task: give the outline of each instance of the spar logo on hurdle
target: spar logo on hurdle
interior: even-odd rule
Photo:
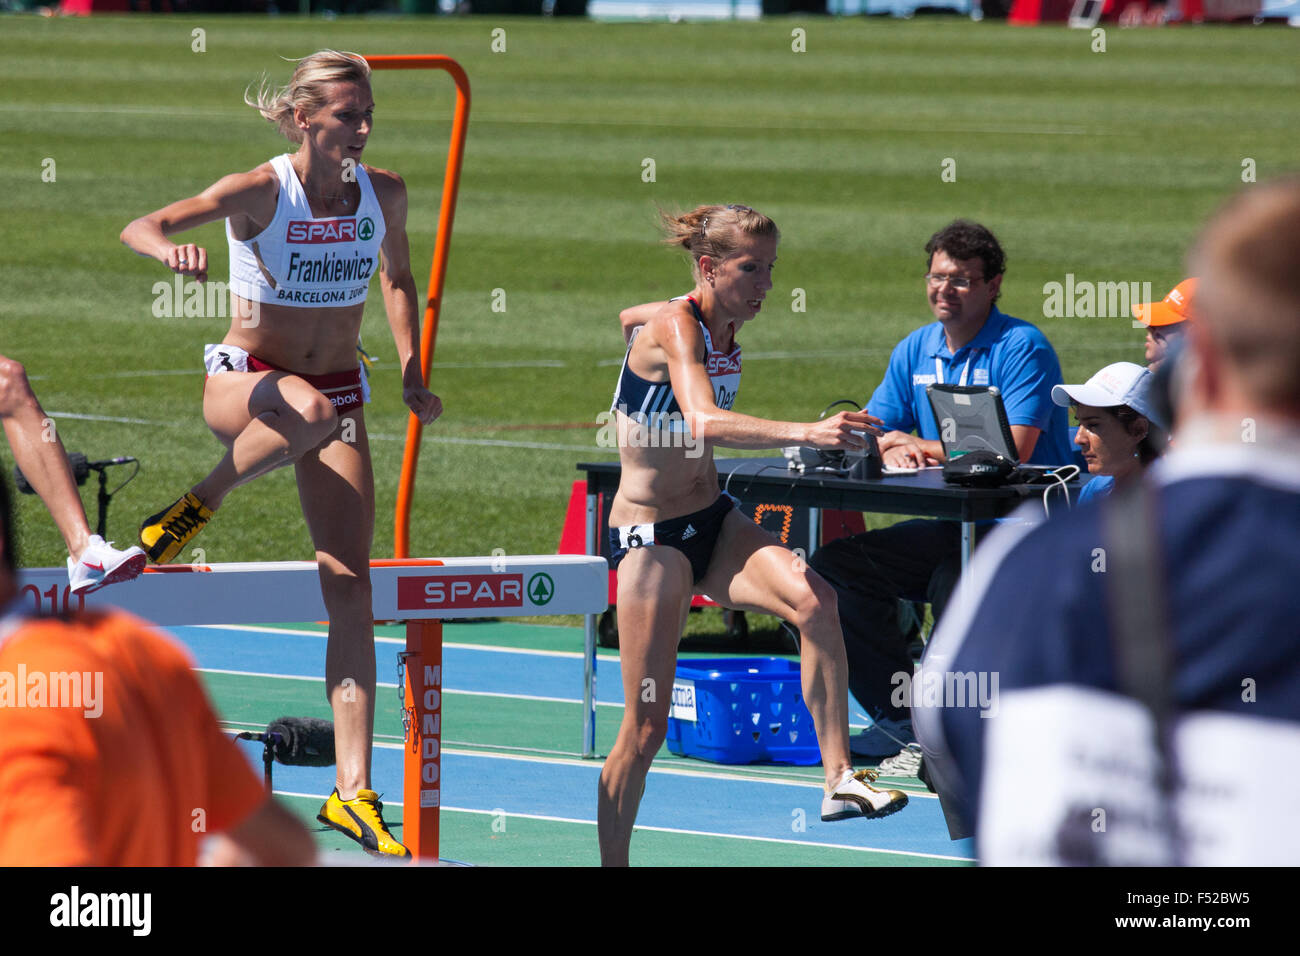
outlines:
[[[403,577],[397,582],[398,611],[434,609],[469,609],[514,608],[523,606],[524,587],[523,574],[453,574]]]

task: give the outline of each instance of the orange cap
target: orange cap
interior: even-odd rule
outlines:
[[[1190,306],[1198,279],[1194,278],[1183,279],[1161,302],[1136,304],[1132,306],[1133,317],[1147,326],[1169,326],[1191,319]]]

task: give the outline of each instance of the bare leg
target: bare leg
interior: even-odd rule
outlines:
[[[333,407],[326,397],[299,377],[281,372],[223,373],[209,378],[205,386],[204,415],[209,426],[228,450],[216,467],[190,490],[213,512],[232,489],[274,469],[292,463],[322,443],[334,431],[339,421]]]
[[[296,467],[301,504],[316,550],[324,600],[330,616],[326,666],[326,687],[335,725],[337,789],[342,800],[354,799],[358,789],[370,789],[376,675],[369,561],[374,522],[374,491],[368,441],[361,409],[342,416],[333,435],[322,446],[300,457]]]
[[[852,766],[849,745],[847,690],[847,661],[833,589],[789,550],[735,510],[728,515],[708,572],[696,588],[728,607],[777,615],[797,626],[801,634],[801,674],[804,699],[815,726],[828,788],[833,787]]]
[[[0,354],[0,420],[18,466],[49,511],[72,557],[79,558],[86,547],[91,532],[63,444],[32,390],[23,365]]]
[[[618,736],[601,772],[598,797],[598,832],[602,866],[628,866],[630,840],[650,764],[665,739],[678,644],[691,596],[691,570],[685,555],[669,547],[646,547],[631,551],[620,565],[618,580],[618,615],[621,665],[625,705]]]

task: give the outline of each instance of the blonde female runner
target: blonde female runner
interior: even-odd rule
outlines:
[[[176,244],[167,237],[224,218],[230,250],[232,321],[224,340],[205,349],[206,380],[203,403],[205,421],[227,450],[215,468],[168,508],[144,521],[140,542],[154,562],[172,561],[207,521],[232,489],[280,466],[294,465],[302,510],[314,543],[329,620],[326,679],[336,734],[337,783],[317,817],[379,855],[410,856],[384,824],[379,796],[369,788],[376,674],[369,566],[374,519],[373,480],[363,407],[368,387],[357,357],[357,342],[370,280],[377,272],[402,371],[403,400],[423,423],[441,415],[441,401],[423,386],[418,349],[419,303],[409,263],[406,190],[399,175],[360,163],[373,126],[369,65],[355,55],[325,50],[300,61],[286,89],[261,90],[252,104],[299,148],[243,173],[229,174],[193,198],[180,200],[129,224],[120,238],[137,253],[155,258],[176,273],[206,280],[207,251],[192,243]]]

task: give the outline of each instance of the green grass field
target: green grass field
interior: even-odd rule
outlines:
[[[576,461],[612,457],[596,445],[596,414],[607,408],[623,347],[616,316],[622,306],[688,290],[686,260],[656,244],[655,206],[688,208],[702,202],[747,202],[775,217],[784,234],[775,287],[760,318],[741,335],[748,366],[738,411],[806,421],[835,398],[869,396],[896,341],[930,317],[923,298],[924,240],[956,215],[982,220],[999,235],[1010,257],[1001,308],[1041,325],[1058,349],[1067,379],[1078,381],[1112,360],[1141,360],[1141,336],[1126,317],[1044,319],[1044,283],[1066,279],[1149,282],[1160,297],[1181,277],[1184,251],[1208,212],[1241,185],[1245,166],[1263,180],[1294,166],[1300,68],[1295,32],[1271,28],[1108,29],[1103,53],[1087,32],[941,19],[906,21],[799,19],[701,25],[623,24],[472,18],[425,20],[129,17],[59,20],[0,17],[0,57],[5,65],[0,164],[10,178],[3,203],[0,352],[24,362],[68,449],[97,458],[134,454],[142,471],[112,502],[109,537],[131,541],[140,518],[170,502],[217,461],[219,448],[200,418],[201,352],[228,324],[221,317],[155,318],[153,285],[170,277],[158,263],[132,256],[116,239],[126,222],[287,148],[240,97],[265,72],[284,83],[293,58],[327,46],[369,53],[445,53],[462,62],[474,87],[470,132],[432,380],[447,412],[426,434],[412,534],[414,553],[436,555],[554,552]],[[365,160],[403,173],[411,193],[410,236],[421,292],[432,251],[453,89],[444,73],[379,73],[376,125]],[[288,469],[236,492],[196,543],[209,561],[309,558],[311,550]],[[364,341],[379,361],[368,419],[379,492],[374,555],[392,554],[392,512],[406,420],[381,298],[372,292]],[[22,499],[20,544],[26,564],[61,564],[62,543],[35,498]],[[214,279],[227,274],[223,227],[213,223],[192,237],[209,248]],[[806,53],[791,50],[794,28],[806,28]],[[491,51],[493,29],[505,29],[506,52]],[[493,311],[494,290],[504,290],[505,311]],[[200,27],[207,51],[192,50]],[[807,311],[791,308],[802,289]]]

